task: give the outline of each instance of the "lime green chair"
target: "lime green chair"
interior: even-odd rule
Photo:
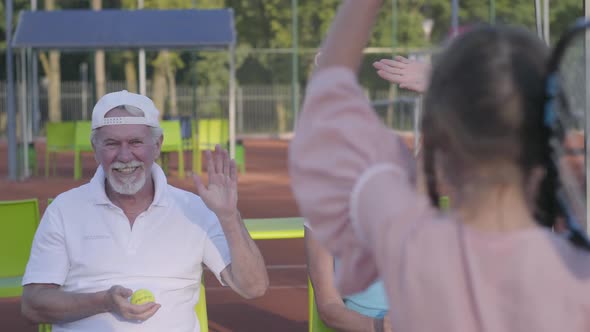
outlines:
[[[75,122],[48,122],[46,126],[46,142],[45,165],[45,177],[49,177],[49,171],[51,158],[56,154],[54,153],[72,151],[74,150]],[[53,161],[53,174],[55,174],[56,166],[56,162],[54,157]]]
[[[36,229],[39,222],[38,199],[25,199],[27,200],[4,201],[0,201],[0,251],[2,254],[0,256],[0,298],[9,297],[16,297],[21,295],[22,291],[21,281],[29,258],[31,246]]]
[[[90,139],[92,129],[91,128],[91,121],[76,121],[75,124],[74,152],[74,179],[79,180],[81,177],[82,173],[81,152],[92,152],[93,150]]]
[[[308,277],[308,291],[309,311],[309,315],[308,332],[333,332],[334,330],[326,326],[321,319],[318,312],[313,287],[310,279]]]
[[[214,149],[215,145],[220,144],[222,147],[226,145],[229,139],[229,127],[228,120],[223,118],[212,118],[210,119],[202,119],[198,120],[199,149],[203,150],[207,150]]]
[[[191,120],[191,134],[190,145],[192,152],[192,172],[199,175],[202,169],[201,152],[199,141],[199,136],[197,130],[198,125],[196,120]]]
[[[208,319],[206,302],[206,298],[205,287],[202,280],[200,289],[199,300],[195,308],[195,312],[199,320],[200,332],[208,332]],[[51,324],[38,324],[38,332],[51,332],[52,328],[51,329]]]
[[[245,148],[242,141],[239,139],[236,143],[235,148],[235,155],[234,160],[235,158],[236,165],[240,173],[245,174],[246,172],[245,157],[246,159],[245,152]]]
[[[181,131],[181,123],[177,120],[167,120],[159,122],[163,132],[164,138],[161,150],[162,154],[161,163],[164,170],[167,174],[168,170],[169,152],[176,152],[178,155],[178,174],[179,178],[183,179],[185,175],[184,164],[183,141]]]
[[[445,211],[449,211],[450,207],[450,198],[447,196],[441,196],[439,199],[439,206],[441,210]]]
[[[200,289],[199,300],[195,307],[195,311],[197,316],[199,320],[200,330],[202,332],[208,332],[208,320],[207,307],[205,287],[202,280]]]

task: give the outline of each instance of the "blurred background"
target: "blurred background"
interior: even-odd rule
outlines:
[[[293,124],[316,53],[340,0],[38,0],[13,0],[13,29],[18,22],[20,10],[107,9],[126,9],[233,8],[237,33],[236,62],[237,69],[236,132],[237,136],[258,135],[271,136],[292,132]],[[371,63],[381,58],[389,58],[398,54],[415,58],[426,58],[448,39],[452,30],[452,2],[448,0],[385,0],[385,5],[379,19],[363,65],[361,80],[370,100],[391,102],[376,103],[378,112],[390,127],[407,130],[413,127],[417,98],[411,93],[400,91],[375,75]],[[129,50],[82,52],[55,51],[38,53],[39,111],[40,115],[33,136],[44,136],[45,122],[87,120],[95,101],[106,92],[124,89],[138,92],[138,52]],[[163,50],[146,50],[146,92],[156,102],[166,119],[186,117],[219,117],[226,113],[228,100],[228,56],[222,52]],[[548,7],[546,27],[550,43],[576,18],[584,15],[584,3],[580,0],[461,0],[458,4],[457,24],[459,31],[475,24],[491,22],[524,26],[534,31],[537,27],[535,4]],[[0,4],[0,133],[0,139],[6,138],[6,108],[5,1]],[[391,104],[397,104],[396,113],[392,112]]]

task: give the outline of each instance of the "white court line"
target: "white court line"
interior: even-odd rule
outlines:
[[[308,285],[304,284],[305,285],[271,285],[267,288],[269,289],[307,289]],[[231,291],[231,287],[224,287],[217,286],[213,287],[205,287],[205,288],[207,292],[212,291],[223,291],[227,290]]]
[[[292,265],[286,264],[274,264],[272,265],[268,265],[265,267],[269,270],[289,269],[306,269],[308,265],[304,264],[290,264]]]

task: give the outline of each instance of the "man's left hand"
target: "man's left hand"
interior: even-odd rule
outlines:
[[[217,144],[214,152],[206,151],[206,156],[208,175],[208,186],[204,185],[202,179],[196,174],[192,176],[197,189],[198,194],[203,200],[207,207],[215,213],[221,222],[235,219],[238,214],[237,205],[238,196],[237,187],[237,170],[235,161],[229,158],[228,151],[223,149]]]

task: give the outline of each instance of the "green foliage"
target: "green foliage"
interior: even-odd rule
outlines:
[[[242,84],[289,84],[291,79],[292,13],[291,0],[145,0],[144,6],[149,9],[232,8],[234,12],[236,29],[238,33],[237,59],[238,81]],[[368,46],[384,48],[397,47],[399,53],[403,49],[424,50],[442,44],[448,39],[451,13],[449,0],[385,0],[382,11],[379,15],[371,42]],[[298,34],[300,83],[304,84],[313,62],[313,57],[328,29],[341,0],[298,0]],[[534,0],[460,0],[460,21],[462,25],[468,25],[488,22],[490,18],[490,1],[495,1],[495,18],[497,23],[520,25],[535,30],[535,19]],[[228,57],[225,53],[203,52],[193,55],[186,51],[173,53],[174,66],[178,69],[176,75],[178,82],[187,84],[193,81],[196,72],[199,84],[227,86]],[[558,37],[575,18],[583,15],[582,2],[578,0],[551,1],[551,40],[555,41]],[[72,65],[62,67],[62,80],[78,80],[78,63],[89,59],[87,55],[73,54],[63,54],[61,60]],[[107,78],[121,78],[124,52],[108,52]],[[363,81],[372,86],[382,86],[382,82],[374,76],[370,66],[371,62],[381,57],[390,57],[393,52],[386,52],[368,57],[362,73]],[[103,8],[137,8],[137,0],[102,0]],[[68,0],[56,0],[58,8],[90,8],[90,1]],[[5,48],[4,1],[0,1],[0,47]],[[28,8],[30,0],[14,0],[15,24],[20,10]],[[431,18],[434,23],[430,40],[425,36],[422,25],[426,18]],[[397,8],[396,34],[393,36],[392,7],[395,1]],[[148,63],[157,64],[156,57],[158,52],[148,52]],[[148,67],[148,74],[153,70]]]

